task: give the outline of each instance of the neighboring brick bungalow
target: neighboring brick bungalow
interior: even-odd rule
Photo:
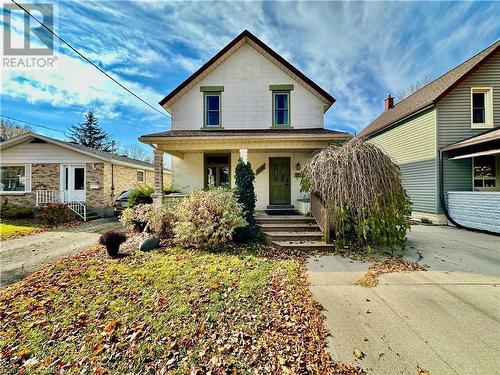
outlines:
[[[87,208],[102,216],[110,216],[113,211],[111,205],[114,199],[122,192],[142,184],[153,186],[155,178],[153,165],[146,162],[97,150],[33,133],[28,133],[0,144],[0,204],[8,203],[32,206],[53,202],[64,202]],[[170,183],[170,170],[163,169],[163,179],[165,183]]]

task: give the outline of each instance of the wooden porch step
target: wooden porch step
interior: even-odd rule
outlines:
[[[314,250],[332,250],[335,248],[333,244],[329,244],[324,241],[273,241],[273,244],[284,249],[291,249]]]
[[[267,210],[272,210],[276,209],[277,210],[281,209],[286,210],[292,210],[296,208],[292,205],[268,205],[267,208]]]
[[[293,232],[287,231],[285,232],[263,232],[263,234],[270,242],[277,241],[319,241],[323,239],[323,234],[321,231],[307,232]]]
[[[282,231],[297,232],[320,231],[320,227],[314,222],[307,222],[305,223],[265,223],[259,224],[261,231],[266,232],[284,232]]]
[[[298,224],[313,223],[317,223],[313,217],[309,217],[301,215],[256,215],[255,218],[256,222],[260,224],[269,224],[273,223],[276,224],[289,224],[293,223]]]

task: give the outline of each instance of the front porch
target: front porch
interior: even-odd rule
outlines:
[[[172,156],[172,183],[185,194],[213,185],[234,188],[235,168],[240,158],[250,163],[255,173],[256,210],[265,210],[268,206],[279,205],[289,205],[296,209],[307,205],[302,200],[307,197],[300,190],[300,178],[302,170],[312,153],[335,141],[344,141],[347,136],[343,133],[321,129],[274,129],[270,130],[227,130],[173,131],[140,137],[140,140],[155,147],[155,168],[156,174],[155,189],[157,198],[162,197],[161,188],[163,183],[157,170],[163,165],[163,156],[165,152]]]

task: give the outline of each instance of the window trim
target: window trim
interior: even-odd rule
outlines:
[[[482,129],[493,128],[493,87],[471,87],[470,94],[470,113],[471,129]],[[474,123],[473,112],[474,107],[473,106],[473,94],[480,93],[485,94],[485,123]]]
[[[146,174],[145,170],[141,169],[136,169],[136,178],[137,182],[142,183],[144,183],[146,179]],[[137,172],[142,172],[142,180],[139,180],[138,177]]]
[[[221,129],[222,127],[222,91],[206,91],[208,92],[203,92],[203,125],[202,129]],[[210,96],[218,96],[219,98],[219,124],[217,125],[208,125],[207,122],[207,97],[209,97]]]
[[[0,195],[22,195],[33,192],[32,191],[32,164],[12,163],[9,163],[5,164],[1,164],[0,167],[24,167],[25,178],[25,182],[24,191],[6,191],[0,190]]]
[[[475,162],[476,157],[472,157],[472,190],[475,191],[494,190],[498,188],[496,185],[497,185],[497,173],[498,167],[497,163],[498,159],[496,155],[494,154],[492,155],[484,155],[487,156],[492,156],[494,161],[494,163],[493,170],[495,175],[494,177],[482,178],[477,178],[474,176],[474,172]],[[495,186],[484,186],[484,181],[486,180],[491,180],[495,181]],[[475,187],[475,182],[476,178],[478,180],[482,180],[483,182],[483,186],[479,187]]]
[[[291,90],[275,90],[273,91],[272,92],[272,128],[291,128]],[[276,119],[275,114],[276,116],[275,110],[276,112],[275,103],[275,95],[278,94],[286,94],[288,97],[288,120],[287,124],[276,124]]]

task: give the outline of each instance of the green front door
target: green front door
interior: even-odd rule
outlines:
[[[289,205],[291,200],[290,179],[290,157],[282,157],[278,158],[269,158],[269,173],[270,195],[270,205]]]

